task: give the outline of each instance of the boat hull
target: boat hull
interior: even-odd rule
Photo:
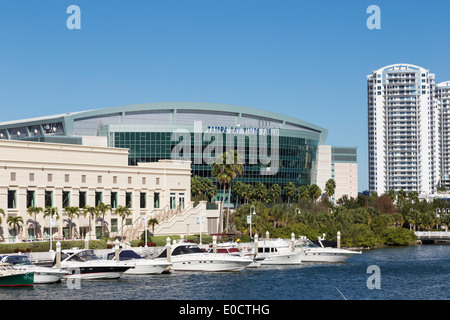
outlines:
[[[298,265],[302,263],[303,259],[303,253],[293,252],[291,253],[276,253],[264,255],[261,256],[266,258],[260,263],[263,265]]]
[[[173,264],[166,262],[168,263],[139,263],[138,261],[134,267],[135,268],[131,268],[126,271],[125,270],[125,274],[133,274],[137,275],[148,274],[160,274],[167,271],[167,269]]]
[[[216,272],[239,271],[245,268],[251,264],[253,260],[244,258],[236,257],[236,260],[231,256],[219,254],[206,254],[208,255],[199,256],[187,255],[184,257],[176,257],[172,258],[172,265],[171,269],[175,271],[193,271]]]
[[[47,272],[36,272],[34,278],[34,283],[37,284],[48,284],[60,282],[63,277],[64,277],[65,273],[59,272],[53,272],[55,273]]]
[[[334,248],[326,249],[327,248],[319,249],[318,250],[314,249],[305,250],[305,253],[303,261],[306,262],[330,262],[334,263],[339,262],[343,262],[356,254],[360,253],[348,250],[332,249]]]
[[[0,277],[0,287],[14,287],[29,286],[33,286],[34,284],[34,273],[32,272],[28,272],[24,273],[17,273],[9,275],[4,275]]]
[[[129,266],[125,267],[115,267],[101,266],[97,267],[93,266],[87,267],[73,267],[67,268],[70,274],[65,275],[64,278],[67,279],[93,280],[108,279],[116,279],[121,278],[124,272],[131,268]]]

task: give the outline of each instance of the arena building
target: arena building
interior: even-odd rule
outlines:
[[[62,114],[58,115],[0,123],[0,139],[61,143],[101,146],[129,149],[128,164],[132,166],[145,162],[156,162],[162,159],[191,160],[192,174],[202,177],[211,177],[211,163],[216,156],[229,149],[237,149],[245,162],[245,170],[236,180],[248,183],[262,182],[269,186],[276,183],[283,187],[287,182],[292,182],[297,186],[313,183],[316,172],[317,154],[318,146],[324,144],[327,134],[327,130],[316,125],[284,115],[257,109],[232,105],[209,103],[174,102],[131,105]]]

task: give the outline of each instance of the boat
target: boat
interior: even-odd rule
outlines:
[[[30,286],[34,286],[34,274],[33,272],[18,270],[14,269],[12,265],[8,263],[0,262],[0,287],[7,287]]]
[[[170,260],[172,264],[171,269],[175,271],[202,271],[211,272],[234,271],[239,271],[251,264],[253,260],[244,257],[231,255],[223,253],[209,253],[201,249],[197,244],[182,242],[174,243],[170,248]],[[167,258],[167,248],[157,257],[160,258]]]
[[[126,270],[124,274],[158,274],[170,272],[169,271],[172,264],[165,259],[161,259],[157,258],[153,259],[147,259],[141,256],[132,250],[121,250],[119,253],[119,261],[126,261],[133,265],[133,267],[127,270]],[[115,259],[115,253],[109,253],[107,257],[108,260],[111,260]]]
[[[242,242],[241,246],[245,246],[247,249],[258,257],[265,258],[261,261],[261,265],[301,265],[304,255],[303,250],[292,250],[292,247],[287,240],[281,239],[263,239],[258,241],[257,248],[257,252],[255,252],[255,242],[243,244]]]
[[[324,246],[324,239],[318,236],[318,241],[319,245],[315,244],[310,240],[305,237],[301,237],[301,239],[296,241],[296,248],[304,250],[304,257],[303,262],[343,262],[345,261],[354,255],[361,254],[361,251],[355,251],[351,250],[332,247],[328,247]]]
[[[34,284],[47,284],[60,282],[63,276],[67,274],[67,271],[59,269],[47,267],[43,267],[34,265],[26,255],[18,255],[7,255],[2,258],[2,262],[9,263],[12,265],[15,270],[20,270],[34,273]]]
[[[124,272],[133,267],[134,264],[123,261],[119,261],[103,259],[95,255],[93,249],[69,249],[67,250],[62,250],[61,255],[61,268],[70,272],[63,278],[70,279],[92,280],[103,279],[114,279],[121,278]]]
[[[256,258],[254,254],[248,252],[244,252],[239,249],[235,243],[225,242],[227,243],[221,243],[217,244],[216,249],[216,253],[224,254],[228,254],[236,256],[245,257],[252,260],[252,264],[251,262],[247,267],[248,268],[256,268],[260,267],[262,262],[264,259],[264,257],[257,257]],[[211,246],[210,244],[208,253],[214,253],[214,249],[212,244]]]

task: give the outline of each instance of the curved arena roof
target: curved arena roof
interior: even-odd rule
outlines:
[[[121,106],[55,115],[0,123],[0,138],[13,139],[31,138],[35,136],[51,135],[70,136],[97,135],[100,127],[106,125],[159,126],[184,126],[193,125],[194,121],[201,121],[207,125],[240,126],[274,128],[297,131],[319,135],[321,144],[325,142],[328,131],[321,127],[289,116],[254,108],[225,104],[196,102],[165,102],[161,103],[150,103]]]

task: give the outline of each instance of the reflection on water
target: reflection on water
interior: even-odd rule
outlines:
[[[355,255],[348,262],[336,264],[305,263],[300,266],[265,266],[255,269],[246,269],[240,272],[211,273],[203,272],[184,272],[156,275],[126,275],[116,280],[82,281],[80,289],[68,289],[65,282],[48,285],[36,285],[32,288],[0,288],[0,300],[52,300],[56,299],[93,300],[226,300],[338,300],[345,298],[351,300],[376,299],[394,299],[398,300],[423,299],[430,300],[450,298],[449,290],[450,276],[450,246],[442,245],[401,247],[399,248],[386,248],[369,251],[364,251],[362,255]],[[371,265],[379,266],[381,273],[381,289],[367,289],[368,274],[366,269]]]

